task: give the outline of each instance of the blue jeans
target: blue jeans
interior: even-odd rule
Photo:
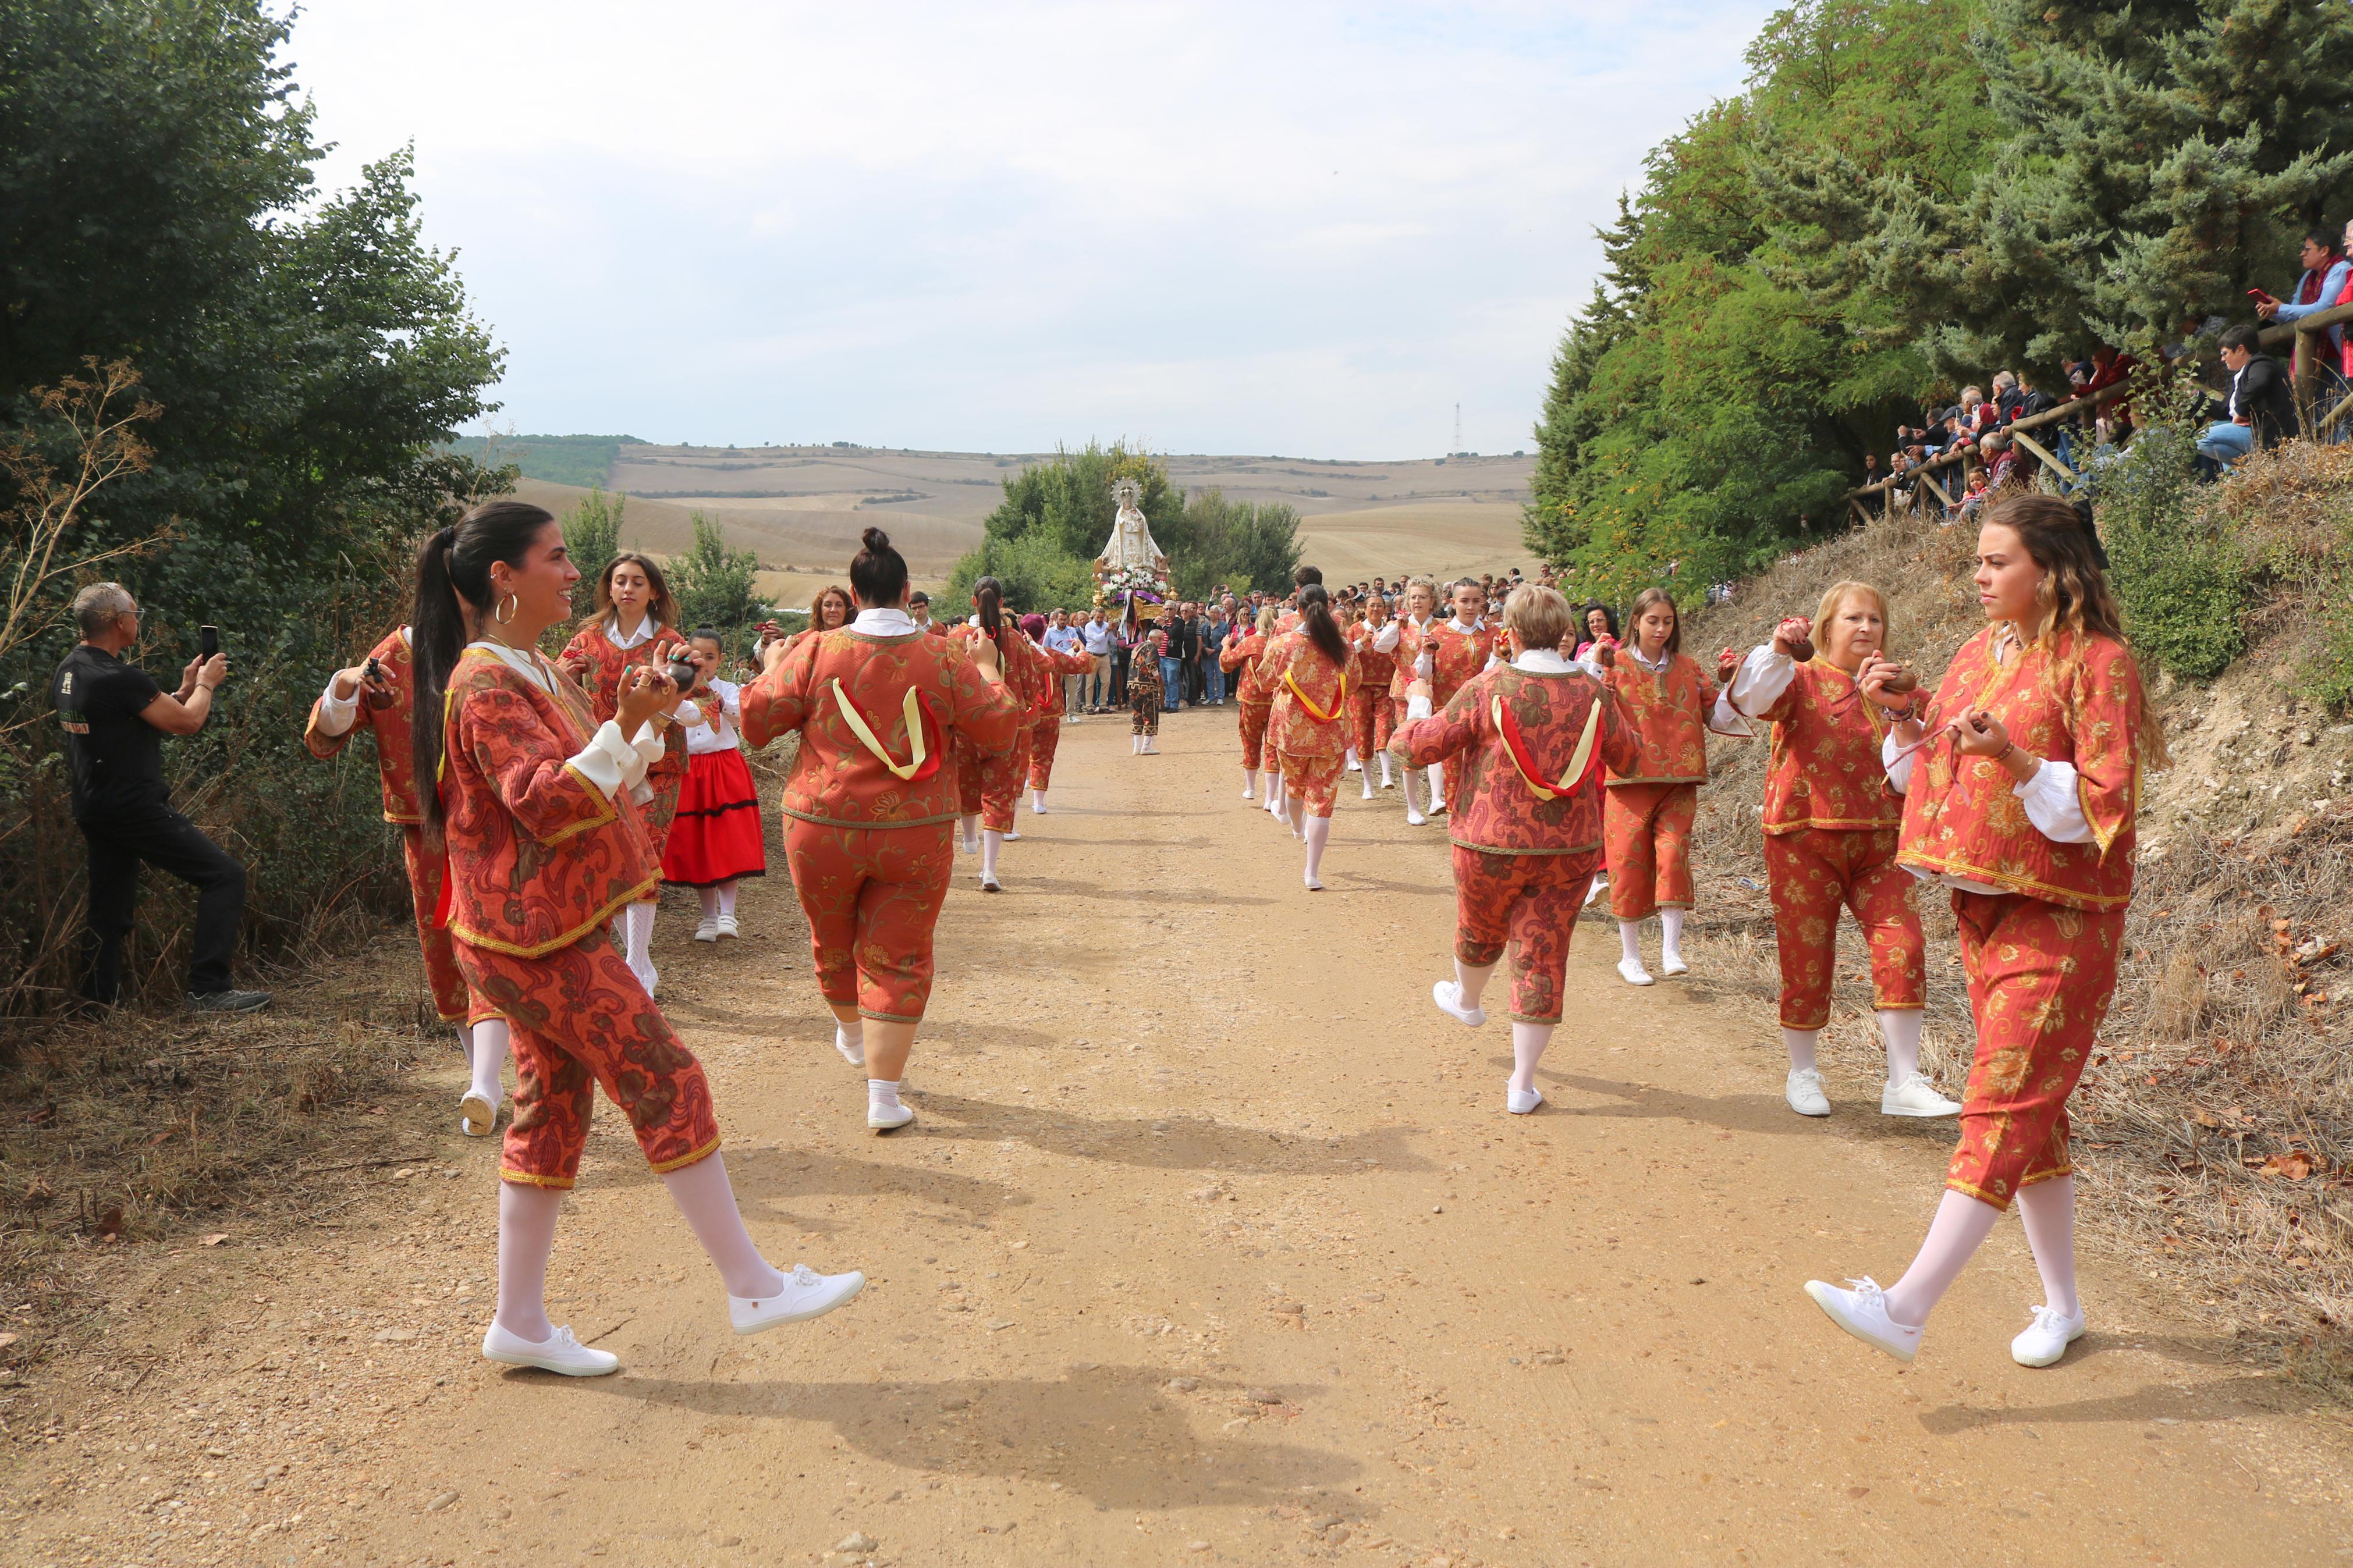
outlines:
[[[1176,711],[1178,708],[1182,686],[1183,663],[1179,658],[1163,656],[1158,660],[1164,687],[1164,711]]]
[[[2226,467],[2250,455],[2253,449],[2254,438],[2252,426],[2222,421],[2210,425],[2196,445],[2198,455],[2221,467]]]
[[[1221,703],[1225,698],[1224,672],[1213,659],[1205,660],[1203,666],[1206,700],[1210,703]]]

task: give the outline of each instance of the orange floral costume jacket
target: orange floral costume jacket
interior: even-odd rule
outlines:
[[[1896,827],[1903,815],[1903,797],[1888,786],[1882,748],[1886,731],[1876,707],[1847,673],[1823,659],[1796,664],[1790,686],[1759,716],[1771,725],[1771,752],[1765,790],[1762,826],[1766,835],[1787,835],[1810,828],[1835,830],[1878,830]]]
[[[303,738],[307,749],[321,761],[332,760],[364,727],[374,731],[381,787],[383,820],[399,826],[417,826],[424,820],[414,773],[412,731],[414,705],[414,669],[409,645],[401,628],[396,628],[370,651],[385,675],[394,701],[381,710],[368,703],[364,687],[353,722],[340,734],[328,734],[319,727],[320,700],[314,700]]]
[[[1706,723],[1719,692],[1715,680],[1688,655],[1675,654],[1665,670],[1655,672],[1641,668],[1630,652],[1621,648],[1609,682],[1638,740],[1638,756],[1630,770],[1611,765],[1607,784],[1704,783],[1707,777]]]
[[[1389,689],[1391,697],[1400,704],[1409,700],[1409,686],[1416,678],[1414,667],[1416,658],[1423,645],[1424,633],[1440,623],[1436,618],[1416,623],[1408,616],[1395,617],[1399,632],[1398,647],[1390,657],[1394,671]],[[1433,701],[1433,710],[1443,705]]]
[[[1451,621],[1440,620],[1431,622],[1425,631],[1435,634],[1436,641],[1430,681],[1433,710],[1445,707],[1462,686],[1486,668],[1494,646],[1497,633],[1484,623],[1468,634],[1456,630]],[[1421,649],[1409,648],[1401,640],[1397,664],[1410,682],[1413,658]]]
[[[660,868],[638,809],[626,790],[611,800],[570,763],[599,727],[586,695],[551,662],[552,690],[543,690],[495,653],[470,647],[459,657],[448,684],[441,788],[449,868],[448,927],[455,939],[471,946],[522,957],[539,957],[601,931],[616,911],[655,889]]]
[[[1982,708],[1999,716],[2016,746],[2041,757],[2071,763],[2077,770],[2079,805],[2095,837],[2090,844],[2055,844],[2031,826],[2008,771],[1992,758],[1961,755],[1951,738],[1934,729],[1915,763],[1904,807],[1898,863],[2077,910],[2103,912],[2126,907],[2132,896],[2139,774],[2136,742],[2146,701],[2137,668],[2126,647],[2109,637],[2063,633],[1999,661],[1992,650],[2005,628],[1990,626],[1963,645],[1940,682],[1929,719],[1939,725]]]
[[[919,826],[950,822],[959,815],[957,773],[947,759],[952,736],[992,755],[1012,747],[1023,721],[1023,703],[1010,688],[989,681],[955,641],[915,632],[894,637],[871,636],[844,627],[806,638],[741,692],[742,731],[754,749],[786,731],[798,729],[803,739],[783,796],[786,816],[821,826],[868,829]]]
[[[1396,652],[1384,653],[1374,650],[1372,639],[1382,627],[1375,627],[1361,619],[1352,630],[1351,641],[1356,650],[1364,679],[1364,690],[1377,697],[1386,698],[1391,694],[1398,666]],[[1400,631],[1400,648],[1403,635]]]
[[[1504,664],[1471,679],[1440,713],[1399,725],[1388,748],[1411,766],[1427,766],[1454,758],[1462,767],[1450,819],[1450,839],[1460,847],[1503,855],[1578,855],[1598,851],[1602,840],[1601,766],[1630,766],[1639,748],[1612,693],[1581,671],[1532,672]]]
[[[593,667],[587,679],[581,683],[589,697],[596,720],[601,723],[617,716],[621,677],[631,668],[650,668],[667,660],[667,649],[686,640],[675,630],[666,626],[658,628],[652,637],[627,650],[616,647],[606,635],[606,618],[601,616],[570,638],[560,658],[586,658]],[[665,731],[663,757],[648,769],[648,782],[658,794],[676,795],[688,765],[687,741],[684,726],[671,722]]]
[[[1261,689],[1271,694],[1267,739],[1279,754],[1300,757],[1341,756],[1349,743],[1345,716],[1345,696],[1361,685],[1360,665],[1352,650],[1344,668],[1338,667],[1300,630],[1278,636],[1261,658],[1257,673]]]
[[[1271,702],[1271,698],[1260,685],[1257,679],[1258,666],[1271,640],[1267,636],[1253,632],[1229,644],[1219,653],[1221,669],[1231,672],[1239,668],[1240,672],[1235,689],[1238,703],[1263,705]]]

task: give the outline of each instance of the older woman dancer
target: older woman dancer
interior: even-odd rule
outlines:
[[[868,1073],[868,1127],[886,1132],[914,1120],[899,1097],[906,1062],[934,982],[934,931],[951,880],[956,783],[943,764],[951,737],[961,733],[985,756],[1002,756],[1014,742],[1024,704],[1000,679],[997,639],[972,638],[968,650],[923,634],[906,616],[909,573],[882,530],[870,528],[849,570],[860,613],[847,627],[766,654],[766,668],[740,697],[746,739],[756,746],[786,731],[799,730],[803,741],[785,793],[787,864],[810,924],[816,977],[838,1024],[836,1048]]]
[[[1318,870],[1330,834],[1330,821],[1345,756],[1345,705],[1349,691],[1361,683],[1360,668],[1332,615],[1329,593],[1318,582],[1300,590],[1300,626],[1277,637],[1260,661],[1260,683],[1272,693],[1268,730],[1282,776],[1289,825],[1306,846],[1303,882],[1309,891],[1323,890]]]
[[[2046,1294],[2010,1348],[2020,1365],[2049,1366],[2085,1331],[2073,1262],[2073,1195],[2065,1103],[2083,1073],[2115,990],[2131,893],[2140,769],[2165,765],[2164,743],[2106,583],[2096,540],[2065,501],[2025,494],[1995,504],[1979,530],[1975,583],[1989,625],[1956,654],[1922,722],[1916,693],[1890,689],[1898,667],[1875,658],[1860,672],[1862,689],[1894,722],[1883,752],[1891,782],[1906,795],[1898,859],[1903,868],[1950,889],[1978,1037],[1961,1112],[1961,1135],[1931,1227],[1909,1269],[1885,1290],[1866,1276],[1844,1289],[1810,1280],[1806,1291],[1846,1331],[1905,1362],[1914,1359],[1930,1312],[2014,1199]]]
[[[1770,722],[1772,748],[1762,813],[1764,850],[1781,975],[1780,1026],[1791,1063],[1784,1094],[1792,1110],[1811,1117],[1831,1113],[1816,1057],[1817,1037],[1829,1019],[1838,917],[1843,904],[1864,932],[1872,966],[1875,1008],[1886,1051],[1882,1114],[1923,1117],[1957,1114],[1960,1106],[1940,1095],[1918,1069],[1926,979],[1925,943],[1911,876],[1894,864],[1903,799],[1889,787],[1878,758],[1887,724],[1855,680],[1866,660],[1885,657],[1888,619],[1885,597],[1871,584],[1841,581],[1824,593],[1812,620],[1792,616],[1747,657],[1730,686],[1730,701],[1742,714]],[[1796,656],[1810,641],[1820,650],[1801,662]]]
[[[733,1199],[707,1079],[607,936],[608,920],[654,884],[657,862],[641,812],[645,776],[663,745],[649,721],[678,695],[659,671],[634,668],[620,681],[614,718],[598,722],[582,691],[535,650],[541,636],[570,615],[570,591],[578,579],[554,518],[541,509],[512,500],[490,502],[434,534],[420,550],[413,624],[417,710],[447,719],[413,727],[414,777],[438,781],[423,797],[427,826],[440,831],[449,857],[448,927],[467,983],[510,1021],[518,1071],[515,1112],[501,1150],[498,1307],[481,1345],[486,1359],[574,1375],[610,1373],[619,1360],[547,1321],[544,1281],[565,1191],[574,1184],[598,1084],[625,1114],[643,1152],[721,1273],[733,1331],[742,1335],[826,1313],[860,1293],[864,1276],[772,1268],[747,1234]]]
[[[1457,899],[1454,979],[1436,982],[1431,997],[1440,1009],[1470,1027],[1483,1026],[1482,991],[1508,944],[1514,949],[1511,1011],[1514,1067],[1506,1089],[1506,1111],[1526,1115],[1543,1100],[1533,1076],[1562,1014],[1567,952],[1601,842],[1600,769],[1605,760],[1630,765],[1636,749],[1631,731],[1620,721],[1609,688],[1560,655],[1557,646],[1572,623],[1569,604],[1554,589],[1523,584],[1504,602],[1503,626],[1508,658],[1465,682],[1441,712],[1401,725],[1388,744],[1410,767],[1426,767],[1452,757],[1462,763],[1450,827]]]

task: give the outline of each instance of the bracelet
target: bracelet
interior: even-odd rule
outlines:
[[[2016,749],[2014,741],[2006,741],[2004,751],[1993,758],[1997,764],[2006,764],[2008,758],[2014,752]]]

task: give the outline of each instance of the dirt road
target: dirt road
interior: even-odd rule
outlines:
[[[1785,1110],[1767,1018],[1691,980],[1634,993],[1613,978],[1603,926],[1583,927],[1541,1113],[1505,1117],[1506,1026],[1470,1034],[1430,1006],[1452,930],[1443,838],[1345,795],[1321,895],[1303,892],[1291,838],[1240,801],[1230,718],[1219,710],[1167,723],[1161,758],[1131,758],[1124,721],[1090,721],[1064,735],[1055,810],[1006,850],[1007,894],[980,897],[965,863],[941,928],[941,985],[909,1077],[923,1120],[887,1140],[866,1133],[859,1077],[835,1056],[783,876],[746,893],[743,942],[697,949],[679,904],[657,938],[665,1005],[712,1073],[738,1194],[772,1257],[870,1273],[866,1297],[822,1322],[743,1342],[727,1332],[720,1286],[606,1107],[551,1271],[551,1312],[624,1358],[618,1376],[578,1383],[490,1368],[475,1352],[492,1297],[493,1151],[441,1131],[454,1068],[404,1109],[427,1157],[390,1173],[378,1197],[273,1253],[243,1237],[156,1261],[91,1359],[51,1369],[63,1386],[165,1352],[131,1388],[96,1393],[9,1477],[0,1556],[12,1563],[2312,1563],[2353,1558],[2348,1428],[2179,1324],[2138,1268],[2094,1258],[2085,1270],[2093,1334],[2056,1370],[2023,1372],[2005,1350],[2039,1293],[2018,1227],[2005,1223],[1905,1370],[1836,1333],[1798,1290],[1809,1275],[1897,1274],[1936,1198],[1950,1124],[1888,1123],[1852,1098],[1826,1125]]]

